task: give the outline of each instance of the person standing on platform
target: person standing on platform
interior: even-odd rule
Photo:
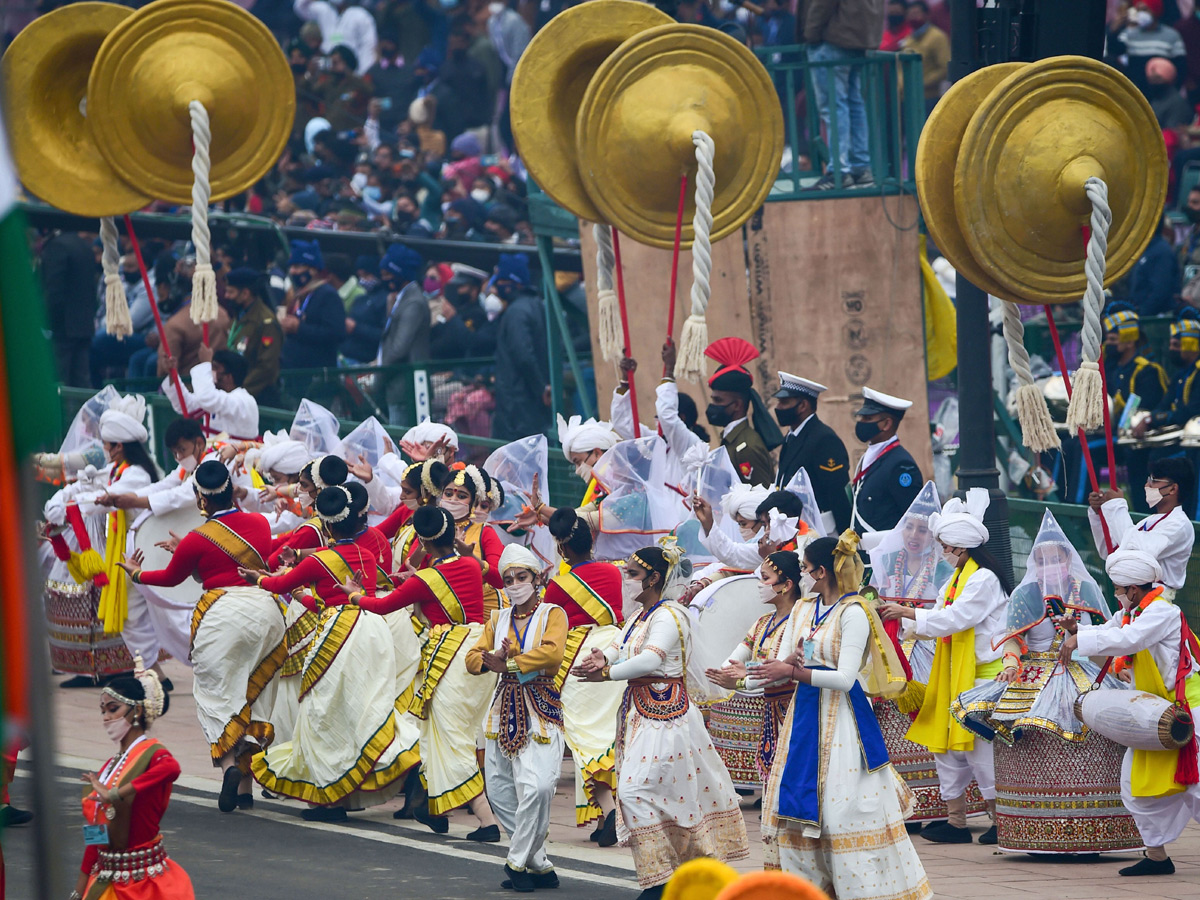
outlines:
[[[387,290],[390,304],[379,345],[379,354],[376,364],[381,366],[400,367],[422,362],[429,358],[431,322],[428,305],[418,280],[425,261],[415,250],[400,244],[393,244],[386,250],[380,266],[381,281]],[[414,411],[409,408],[409,391],[412,373],[402,369],[388,379],[386,391],[389,423],[397,425],[415,420]]]
[[[748,342],[738,338],[726,337],[712,343],[705,349],[705,355],[718,363],[719,368],[708,381],[711,399],[706,411],[707,421],[721,432],[721,444],[726,447],[731,461],[744,483],[768,486],[773,482],[775,471],[770,451],[782,443],[782,435],[753,386],[753,379],[745,364],[758,357],[760,353]],[[753,406],[753,425],[749,417]]]
[[[242,356],[246,361],[248,370],[242,386],[263,405],[271,406],[279,404],[278,380],[283,342],[283,331],[274,313],[263,299],[263,276],[253,269],[242,267],[232,270],[226,277],[225,300],[236,307],[236,316],[230,327],[227,342],[228,347]]]
[[[850,527],[850,504],[846,489],[849,479],[848,455],[845,445],[835,432],[816,416],[819,395],[827,390],[824,385],[780,371],[780,388],[774,395],[777,402],[774,415],[782,428],[789,429],[781,448],[775,486],[784,490],[800,468],[804,468],[808,474],[827,531],[839,533]]]
[[[913,403],[863,386],[863,404],[856,413],[855,435],[868,446],[852,479],[852,506],[851,527],[860,534],[893,529],[921,490],[923,479],[917,464],[907,450],[901,445],[896,433],[904,415]]]
[[[345,336],[345,311],[339,292],[322,276],[324,265],[318,242],[292,240],[288,272],[292,287],[286,313],[280,316],[279,323],[286,336],[280,364],[285,369],[312,368],[335,368],[337,364],[337,350]]]
[[[500,254],[494,280],[494,289],[504,308],[496,319],[497,337],[495,375],[495,408],[491,437],[509,441],[545,431],[549,425],[550,383],[547,361],[547,330],[542,302],[534,292],[528,259],[524,254]]]
[[[1144,489],[1146,503],[1153,512],[1135,526],[1129,511],[1129,505],[1120,492],[1110,490],[1090,493],[1088,518],[1097,549],[1103,558],[1109,555],[1108,540],[1114,549],[1121,547],[1133,532],[1152,532],[1164,534],[1168,540],[1160,551],[1159,561],[1162,566],[1161,582],[1166,600],[1172,601],[1185,582],[1195,536],[1194,526],[1186,510],[1194,507],[1195,472],[1191,463],[1184,458],[1175,457],[1153,461]]]
[[[247,361],[234,351],[226,349],[215,350],[202,344],[198,352],[200,361],[191,371],[192,390],[181,387],[188,414],[203,413],[206,421],[204,428],[208,435],[225,434],[235,441],[256,441],[259,434],[257,400],[243,387],[248,371]],[[168,397],[175,412],[183,415],[177,394],[168,378],[162,383],[162,391]]]

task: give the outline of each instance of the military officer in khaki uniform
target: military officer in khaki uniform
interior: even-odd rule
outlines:
[[[758,357],[758,351],[745,340],[726,336],[710,344],[704,354],[718,363],[719,369],[708,381],[711,401],[706,410],[707,421],[721,432],[721,442],[744,483],[769,487],[774,479],[775,467],[769,451],[783,443],[782,434],[753,385],[753,379],[744,364]]]
[[[243,386],[263,406],[277,405],[279,401],[279,388],[278,383],[283,337],[282,329],[274,313],[263,300],[261,295],[263,276],[255,270],[243,267],[232,270],[226,278],[225,298],[239,309],[229,331],[227,346],[242,356],[247,361],[248,371]]]

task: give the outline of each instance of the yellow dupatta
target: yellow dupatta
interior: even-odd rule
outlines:
[[[1131,793],[1137,797],[1153,797],[1166,796],[1185,791],[1188,786],[1174,781],[1180,750],[1146,750],[1134,749],[1131,770]],[[1133,656],[1134,687],[1174,703],[1174,694],[1168,692],[1155,660],[1147,648]],[[1186,749],[1191,750],[1190,744]]]

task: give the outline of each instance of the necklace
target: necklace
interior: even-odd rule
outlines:
[[[119,783],[120,777],[128,761],[130,752],[140,743],[146,739],[146,735],[140,735],[114,760],[110,760],[98,777],[99,781],[107,787],[111,787],[114,783]],[[99,805],[104,811],[105,818],[110,821],[114,819],[116,814],[115,805],[102,801]]]
[[[665,598],[658,601],[648,609],[643,608],[635,617],[632,621],[623,638],[621,644],[623,647],[627,643],[637,629],[639,625],[648,620],[653,613],[665,602]]]

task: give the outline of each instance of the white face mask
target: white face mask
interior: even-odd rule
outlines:
[[[959,563],[959,557],[952,550],[944,550],[943,555],[946,562],[955,567],[957,567]]]
[[[801,594],[806,596],[811,594],[815,587],[815,581],[810,575],[802,572],[800,586]]]
[[[104,723],[104,727],[109,739],[118,744],[123,740],[131,728],[133,723],[127,718],[123,716],[117,719],[107,720]]]
[[[494,293],[489,293],[482,299],[482,305],[489,318],[492,319],[499,315],[503,310],[503,303],[499,297]]]
[[[1144,29],[1150,27],[1153,22],[1153,17],[1150,12],[1143,10],[1133,10],[1133,22],[1139,27]]]
[[[480,188],[478,189],[473,189],[470,193],[471,198],[479,203],[484,204],[488,203],[491,198],[491,194],[485,189]]]
[[[590,464],[584,463],[580,463],[575,466],[575,472],[584,482],[590,482],[593,476],[593,468]]]
[[[414,510],[418,507],[419,503],[417,498],[407,498],[402,501],[404,506],[405,506],[410,510]]]
[[[1131,605],[1127,594],[1123,593],[1114,593],[1114,595],[1122,609],[1128,609],[1130,605]]]
[[[534,586],[532,583],[518,582],[510,586],[506,586],[505,591],[509,598],[513,606],[519,606],[527,602],[533,594],[534,590]]]
[[[194,472],[198,465],[198,461],[195,455],[191,455],[178,462],[179,466],[188,474]]]
[[[490,514],[489,510],[477,509],[472,515],[472,521],[478,523],[483,523],[487,522]]]
[[[644,589],[642,580],[625,576],[623,578],[623,599],[628,602],[632,602],[643,593]]]
[[[439,500],[438,505],[450,513],[455,520],[457,522],[467,517],[470,512],[470,505],[467,501],[456,499],[449,499],[444,497]]]
[[[1162,501],[1163,497],[1162,493],[1156,488],[1149,486],[1145,487],[1145,497],[1147,505],[1152,509],[1156,508],[1158,504]]]
[[[739,532],[744,542],[750,542],[756,538],[760,530],[759,526],[756,524],[751,525],[739,526]]]
[[[497,15],[505,9],[506,5],[501,2],[492,2],[488,4],[488,10],[491,15]]]
[[[776,598],[777,594],[775,585],[769,584],[760,580],[757,587],[761,600],[766,603],[772,602]]]

